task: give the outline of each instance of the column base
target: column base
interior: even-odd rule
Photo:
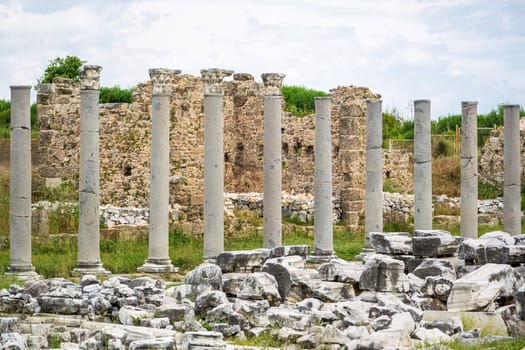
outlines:
[[[170,259],[150,259],[148,258],[145,262],[143,266],[137,269],[138,272],[147,273],[159,274],[170,273],[178,272],[179,269],[173,266]]]
[[[202,260],[203,263],[208,263],[215,264],[216,262],[216,256],[210,256],[206,257],[203,257]]]
[[[8,270],[3,274],[5,275],[14,277],[22,281],[34,280],[41,279],[41,276],[39,275],[35,272],[35,268],[31,265],[26,265],[18,266],[12,265],[8,267]]]
[[[93,275],[97,276],[100,275],[109,275],[112,273],[109,271],[104,269],[102,265],[102,263],[77,263],[77,265],[73,271],[70,273],[74,276]]]
[[[354,257],[354,259],[359,261],[363,261],[364,257],[368,255],[374,254],[376,253],[375,249],[371,248],[364,247],[359,254]]]
[[[334,251],[332,250],[328,250],[314,249],[313,253],[307,257],[306,262],[306,263],[311,264],[321,264],[327,262],[335,258],[337,258]]]

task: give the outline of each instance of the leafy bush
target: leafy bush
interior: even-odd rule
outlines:
[[[99,103],[132,103],[131,95],[132,97],[132,89],[122,89],[118,85],[111,87],[101,87],[100,92]]]
[[[285,110],[297,116],[304,116],[309,114],[313,114],[315,111],[314,97],[327,96],[329,95],[326,92],[317,90],[309,89],[304,87],[296,86],[282,86],[281,90],[285,103]]]
[[[493,199],[504,196],[503,195],[503,190],[502,186],[496,186],[486,182],[480,180],[478,183],[478,200]]]
[[[0,128],[8,128],[10,125],[10,117],[11,105],[10,101],[6,100],[0,99]]]
[[[459,197],[460,195],[461,174],[460,167],[460,157],[443,157],[441,158],[437,158],[432,161],[432,194],[444,194],[450,197]]]
[[[434,157],[438,158],[441,157],[449,157],[454,155],[454,145],[449,141],[444,139],[440,139],[436,144],[433,151],[434,155]]]
[[[58,77],[70,78],[78,82],[80,80],[79,78],[78,69],[86,62],[75,56],[70,56],[68,55],[64,58],[58,57],[50,61],[49,65],[47,67],[44,72],[44,74],[39,80],[38,78],[38,83],[51,83],[53,78]]]

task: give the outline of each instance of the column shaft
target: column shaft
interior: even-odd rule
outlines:
[[[11,124],[10,153],[10,264],[7,271],[23,278],[29,278],[35,274],[31,258],[31,138],[30,115],[30,86],[11,86]]]
[[[504,231],[514,235],[521,234],[521,193],[520,189],[521,185],[520,171],[521,163],[520,140],[520,105],[506,105],[504,108],[504,206],[503,221]]]
[[[264,178],[263,216],[264,220],[264,248],[273,248],[282,245],[281,219],[282,211],[281,207],[282,203],[281,199],[282,185],[281,181],[282,177],[281,136],[281,96],[264,96],[264,149],[263,153],[264,162],[263,166]]]
[[[98,107],[99,97],[99,91],[86,89],[80,91],[80,147],[79,180],[79,222],[78,245],[78,258],[77,265],[73,272],[75,274],[107,274],[108,272],[102,266],[100,258],[100,244],[99,185],[99,180],[100,176],[99,167],[99,111]]]
[[[170,95],[166,94],[154,93],[152,97],[152,124],[151,147],[150,193],[149,197],[150,221],[149,244],[148,257],[144,265],[139,271],[154,273],[162,273],[175,271],[169,256],[169,153],[170,149],[169,140],[170,104]]]
[[[432,229],[432,179],[431,156],[431,125],[430,100],[418,100],[414,102],[414,230]]]
[[[220,253],[224,251],[224,160],[223,131],[224,127],[223,112],[223,94],[215,93],[205,93],[204,98],[204,192],[204,259],[207,260],[215,257]]]
[[[465,238],[478,238],[478,163],[477,118],[477,102],[462,102],[461,152],[461,192],[460,215],[461,221],[460,226],[461,236]]]
[[[366,160],[366,182],[365,205],[365,235],[371,232],[383,232],[383,169],[382,134],[382,107],[381,100],[367,100],[367,137]],[[369,242],[365,238],[365,248],[371,248]]]
[[[333,205],[332,194],[332,168],[331,145],[331,101],[330,97],[316,97],[315,102],[315,138],[314,157],[315,161],[314,180],[314,256],[333,256],[333,216],[332,209]]]

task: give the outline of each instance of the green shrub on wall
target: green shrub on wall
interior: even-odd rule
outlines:
[[[132,89],[125,89],[121,88],[117,85],[112,87],[101,87],[100,92],[99,103],[132,103],[131,97],[132,93]]]
[[[298,86],[289,86],[283,85],[281,89],[282,94],[285,102],[285,110],[297,116],[303,116],[315,113],[315,109],[314,98],[322,96],[328,96],[328,93],[322,91],[310,89],[304,87]]]

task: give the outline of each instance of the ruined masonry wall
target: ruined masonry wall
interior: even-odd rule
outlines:
[[[101,204],[147,207],[149,190],[151,119],[151,81],[137,86],[134,90],[131,104],[101,104],[100,110]],[[181,219],[199,223],[203,206],[203,83],[201,78],[188,75],[174,75],[172,79],[170,145],[170,174],[171,178],[170,205],[181,205]],[[262,192],[263,144],[263,106],[262,83],[255,82],[251,74],[235,74],[234,80],[224,83],[225,192]],[[366,98],[380,98],[366,88],[349,86],[332,89],[332,144],[334,196],[340,198],[344,221],[350,228],[358,229],[364,210],[366,124]],[[40,140],[38,155],[41,166],[38,173],[46,179],[78,180],[79,136],[79,86],[70,79],[54,78],[54,89],[38,92],[38,105]],[[282,128],[283,190],[290,193],[313,193],[313,175],[314,115],[299,118],[283,111]]]
[[[503,186],[503,128],[498,128],[491,131],[490,136],[483,147],[482,147],[480,160],[479,164],[480,180],[498,186]],[[525,118],[521,118],[520,134],[521,144],[521,182],[525,184]]]

